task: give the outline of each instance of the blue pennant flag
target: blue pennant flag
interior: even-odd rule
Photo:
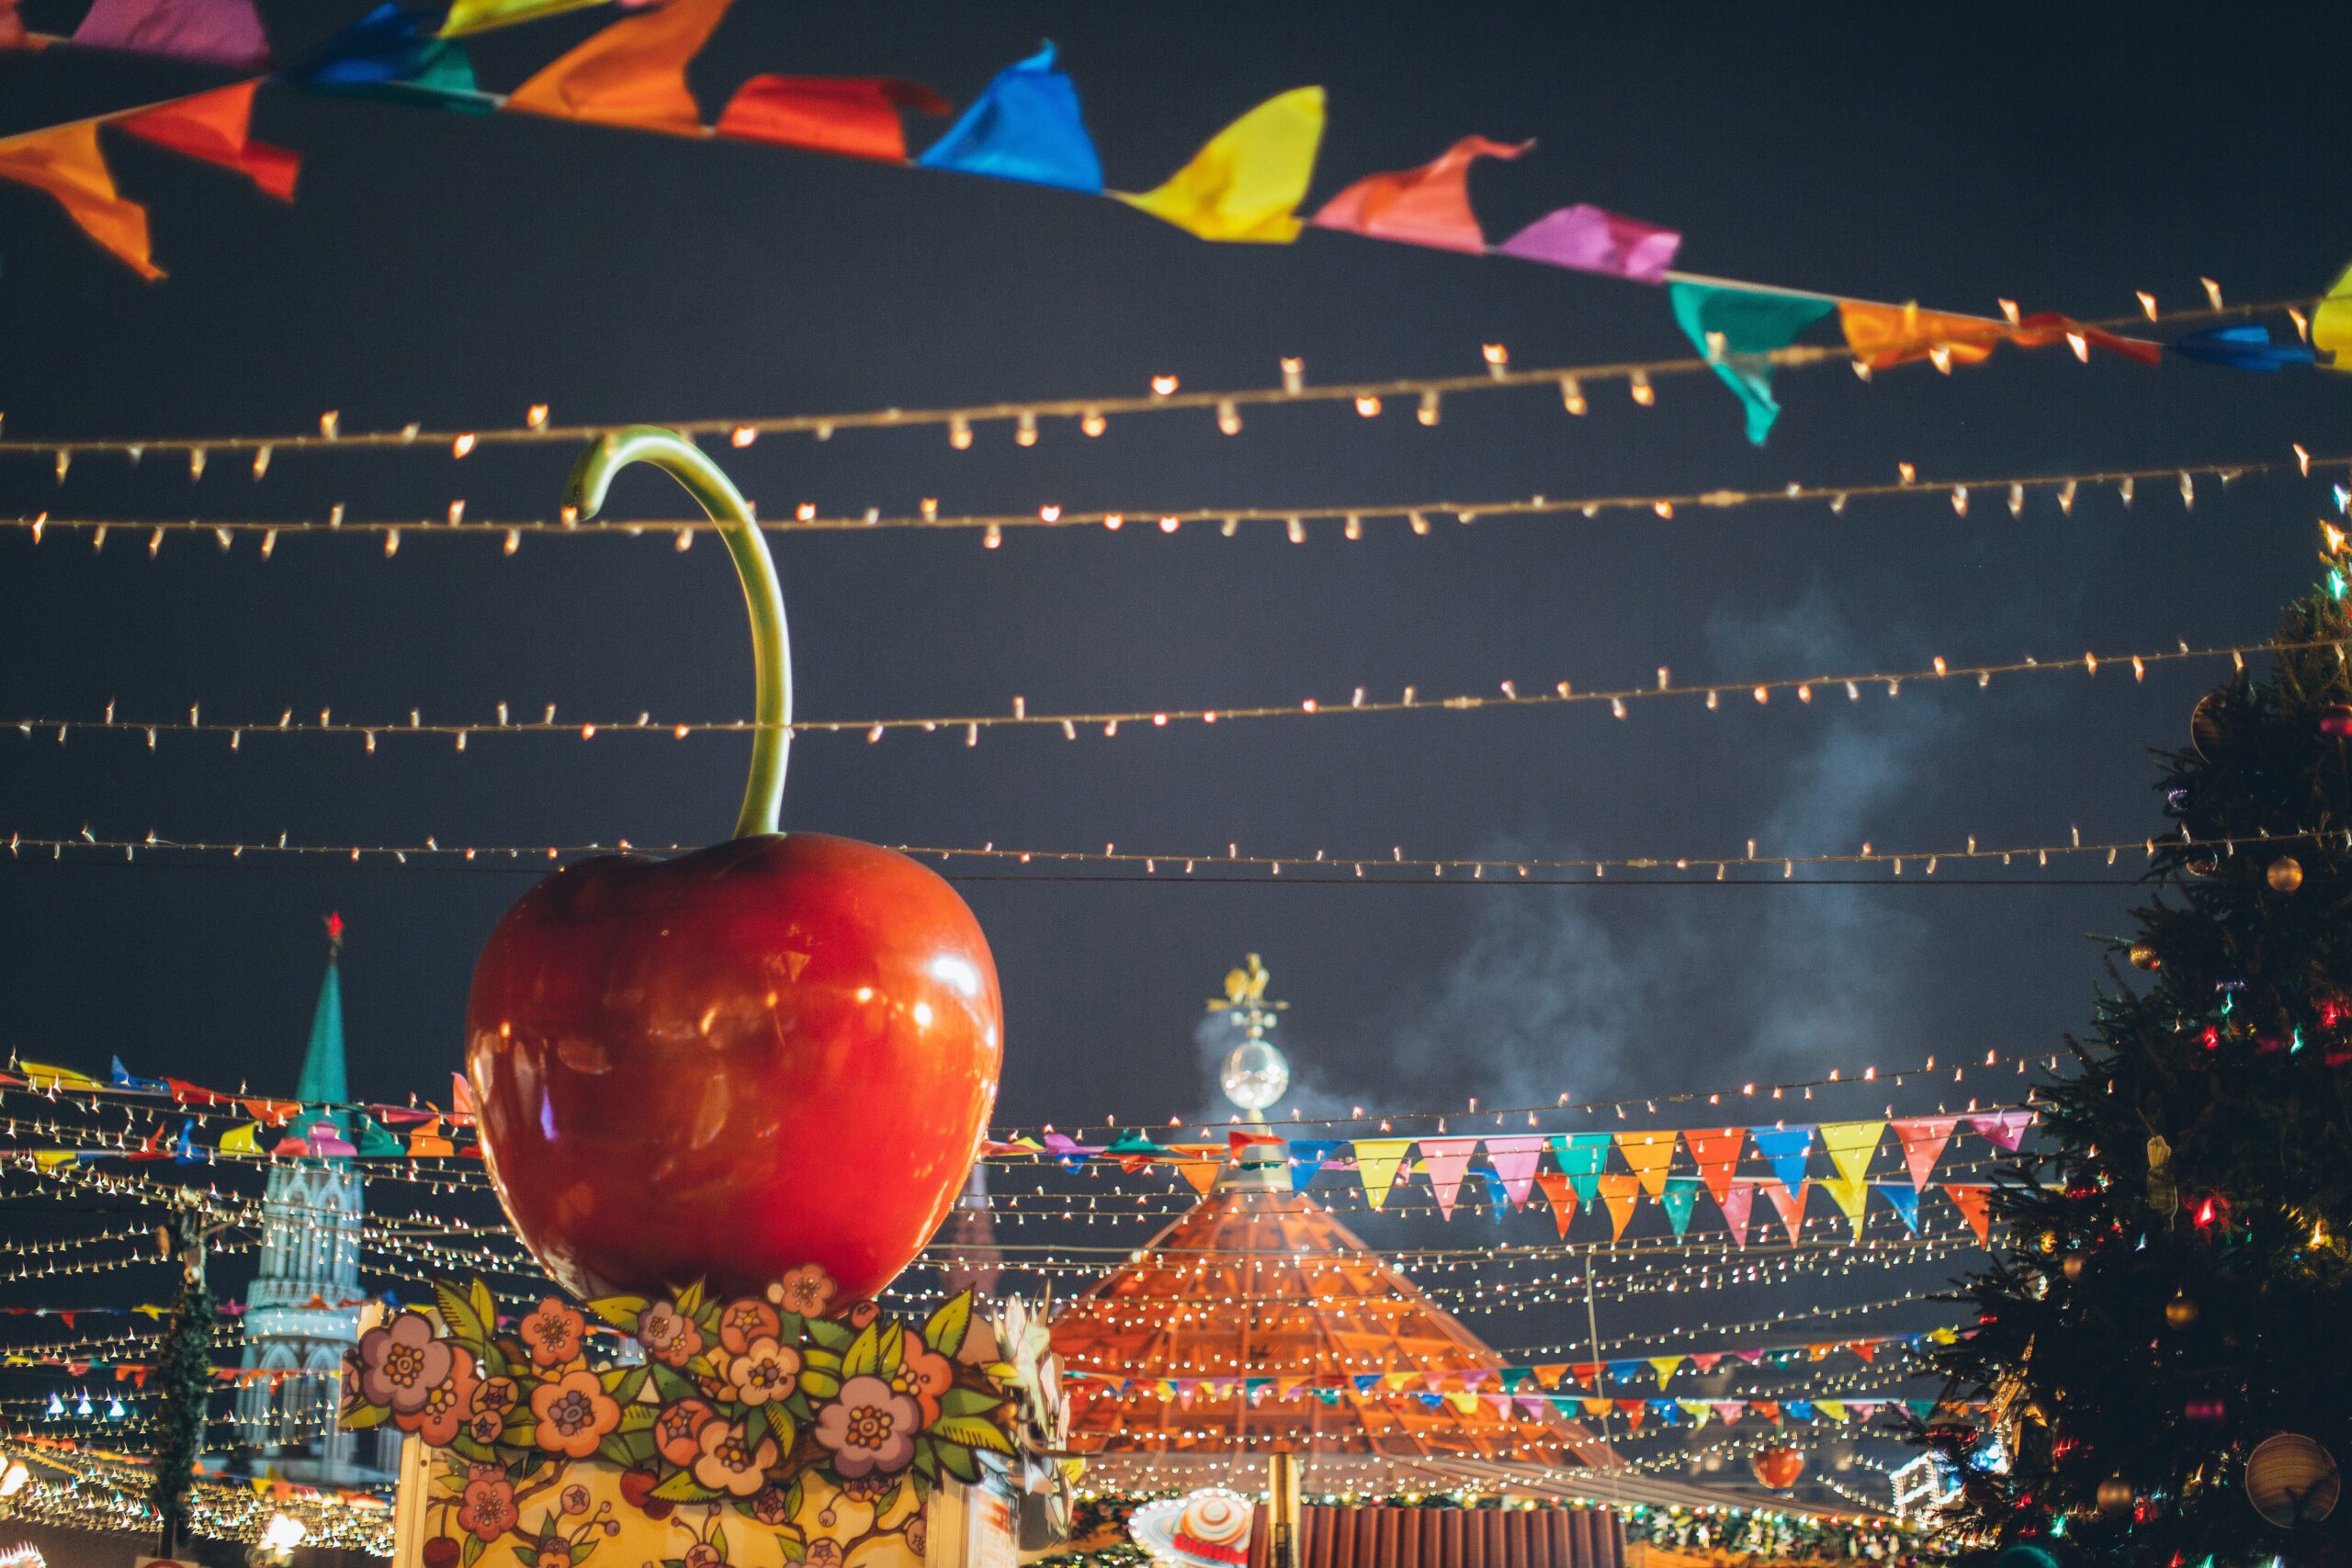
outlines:
[[[500,107],[498,96],[480,92],[469,58],[460,45],[439,37],[440,13],[410,11],[389,0],[283,73],[296,85],[319,91],[415,103],[463,112],[488,114]]]
[[[2189,358],[2231,367],[2256,371],[2275,371],[2290,366],[2307,366],[2315,363],[2314,350],[2301,344],[2273,344],[2266,325],[2250,323],[2193,332],[2173,342],[2173,351]]]
[[[1288,1145],[1293,1190],[1303,1190],[1310,1185],[1325,1164],[1340,1149],[1343,1141],[1333,1139],[1291,1139]]]
[[[1915,1235],[1917,1231],[1918,1191],[1905,1181],[1898,1180],[1883,1186],[1879,1189],[1905,1224],[1908,1232]]]
[[[1069,75],[1054,69],[1056,47],[1048,40],[1038,53],[1001,72],[951,129],[916,161],[921,166],[1061,187],[1098,195],[1103,186],[1098,154],[1082,121],[1077,93]]]
[[[1781,1128],[1750,1128],[1750,1135],[1758,1152],[1772,1168],[1775,1179],[1786,1189],[1793,1190],[1804,1180],[1814,1134],[1811,1124]]]
[[[130,1092],[163,1095],[170,1094],[169,1085],[162,1080],[138,1077],[130,1074],[119,1055],[110,1057],[110,1082],[112,1088]]]

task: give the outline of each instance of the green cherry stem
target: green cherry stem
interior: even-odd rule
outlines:
[[[716,463],[676,432],[650,425],[631,425],[605,434],[582,452],[567,485],[564,502],[568,514],[584,522],[600,512],[614,475],[633,462],[649,462],[675,479],[717,525],[739,574],[751,622],[755,671],[755,728],[750,773],[733,836],[738,839],[777,833],[791,738],[792,692],[789,644],[784,602],[768,547],[748,503]]]

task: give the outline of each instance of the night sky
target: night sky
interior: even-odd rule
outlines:
[[[306,156],[296,205],[122,136],[106,143],[124,193],[149,204],[164,282],[147,286],[84,240],[44,196],[0,185],[0,407],[16,439],[300,432],[334,408],[347,429],[510,425],[540,401],[562,423],[775,414],[1141,392],[1155,373],[1199,389],[1265,386],[1289,354],[1317,381],[1476,371],[1482,342],[1529,367],[1687,354],[1661,293],[1634,284],[1308,231],[1294,246],[1207,245],[1115,203],[1012,184],[523,118],[466,118],[266,87],[254,130]],[[1579,199],[1682,230],[1690,270],[1990,314],[1997,296],[2090,319],[2128,314],[2141,288],[2182,309],[2211,276],[2238,301],[2312,297],[2352,253],[2352,218],[2324,197],[2352,19],[2315,9],[2256,28],[2156,26],[2127,7],[1542,6],[786,6],[742,0],[692,73],[708,116],[752,72],[908,75],[963,102],[1047,37],[1077,80],[1111,186],[1148,189],[1236,114],[1288,86],[1325,84],[1331,115],[1309,207],[1364,173],[1422,164],[1464,133],[1538,142],[1472,180],[1490,236]],[[841,535],[779,541],[804,718],[1272,702],[1524,688],[1750,679],[2258,640],[2309,581],[2326,474],[2200,484],[2188,513],[2168,481],[2009,513],[1996,491],[1815,506],[1402,527],[1185,530]],[[1237,883],[969,883],[1004,983],[1003,1122],[1158,1121],[1208,1106],[1200,1002],[1246,950],[1270,964],[1304,1103],[1401,1109],[1718,1089],[1848,1066],[2047,1048],[2086,1021],[2103,958],[2085,935],[2127,929],[2129,860],[1857,886]],[[886,841],[1203,853],[1677,856],[2050,843],[2161,832],[2148,750],[2179,745],[2213,664],[1793,701],[1334,718],[1060,735],[810,737],[795,748],[786,825]],[[1904,461],[1931,480],[2339,453],[2344,389],[2324,372],[2264,378],[2170,359],[2156,370],[2056,349],[1958,372],[1789,370],[1771,445],[1750,449],[1731,395],[1703,377],[1665,380],[1653,411],[1604,389],[1580,421],[1544,389],[1452,397],[1438,427],[1326,405],[1254,412],[1230,439],[1203,412],[1119,419],[1096,441],[1057,421],[1026,450],[999,423],[957,454],[938,431],[771,437],[723,459],[764,513],[1035,509],[1369,503],[1889,481]],[[449,539],[284,539],[272,560],[180,535],[151,561],[141,536],[0,534],[0,718],[302,715],[487,721],[498,701],[582,719],[741,717],[752,685],[739,594],[713,542]],[[528,877],[503,871],[84,858],[0,863],[0,1039],[32,1058],[290,1089],[323,954],[322,915],[343,912],[354,1089],[383,1099],[447,1090],[474,952]],[[26,738],[0,730],[0,833],[379,842],[707,841],[731,822],[746,748],[725,739],[385,739],[162,737]],[[573,453],[553,448],[280,456],[262,483],[225,457],[193,488],[179,460],[0,458],[0,512],[123,519],[371,517],[548,515]],[[225,80],[198,67],[62,51],[0,59],[0,133]],[[479,39],[484,85],[504,89],[610,17],[599,9]],[[264,4],[283,58],[366,6]],[[638,473],[616,489],[615,515],[678,516],[666,479]],[[24,0],[33,27],[69,29],[74,0]]]

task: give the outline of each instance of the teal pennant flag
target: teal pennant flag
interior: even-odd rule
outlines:
[[[1781,411],[1771,393],[1772,365],[1761,359],[1740,360],[1738,356],[1765,355],[1789,346],[1803,331],[1832,310],[1836,301],[1824,297],[1736,289],[1675,280],[1668,288],[1676,321],[1701,354],[1713,361],[1714,373],[1739,397],[1747,410],[1747,434],[1751,444],[1763,445]],[[1710,333],[1720,336],[1720,349],[1711,341]]]

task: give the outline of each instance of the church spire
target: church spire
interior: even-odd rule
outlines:
[[[314,1013],[297,1092],[304,1104],[340,1103],[349,1100],[345,1055],[345,1032],[338,964],[345,925],[339,914],[332,913],[325,919],[330,942],[328,961]]]

